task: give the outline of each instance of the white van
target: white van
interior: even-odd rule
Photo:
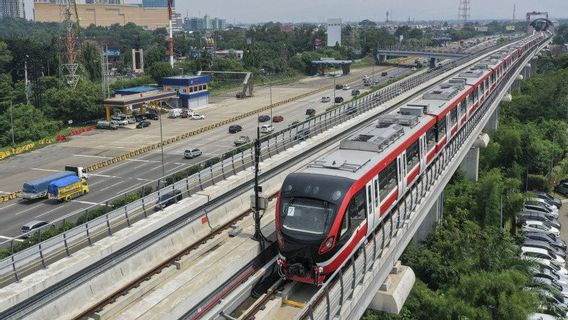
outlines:
[[[274,128],[272,124],[268,124],[266,125],[262,125],[260,129],[260,132],[263,133],[269,133],[275,130],[274,129]]]
[[[172,109],[169,113],[168,117],[171,118],[177,118],[181,116],[182,110],[178,108],[174,109]]]

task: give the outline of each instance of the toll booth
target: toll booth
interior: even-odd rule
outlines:
[[[138,109],[142,112],[145,105],[150,105],[157,104],[163,101],[167,101],[171,99],[177,99],[177,93],[174,91],[160,90],[159,87],[149,86],[144,86],[140,87],[136,87],[123,89],[117,91],[115,97],[106,99],[103,103],[105,110],[106,120],[111,121],[111,110],[114,108],[119,108],[125,114],[130,114],[134,110]]]
[[[197,108],[208,104],[209,93],[208,88],[209,76],[205,75],[194,76],[192,75],[182,75],[178,76],[168,77],[162,79],[163,89],[167,91],[172,91],[177,93],[179,97],[178,107],[185,108]]]

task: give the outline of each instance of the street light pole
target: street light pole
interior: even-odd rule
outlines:
[[[11,131],[12,145],[16,144],[15,143],[14,127],[13,120],[13,103],[11,99],[10,100],[10,115],[11,127]]]
[[[336,80],[335,75],[334,73],[333,80],[333,106],[335,106],[336,92]]]
[[[160,128],[160,137],[161,155],[162,174],[161,180],[160,178],[159,182],[160,181],[164,178],[165,174],[164,160],[164,156],[163,137],[162,116],[161,109],[161,102],[160,104],[159,114]]]
[[[272,109],[273,105],[272,88],[271,82],[269,85],[270,95],[270,111],[271,125],[273,121],[272,118],[273,120],[273,112],[272,114],[273,110]]]

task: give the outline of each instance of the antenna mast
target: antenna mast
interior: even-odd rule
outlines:
[[[471,3],[471,0],[460,0],[458,11],[458,21],[459,21],[461,25],[465,25],[470,19],[471,18],[470,14],[471,6],[470,8]]]

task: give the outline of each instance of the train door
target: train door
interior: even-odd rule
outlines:
[[[421,176],[426,167],[427,155],[426,135],[425,134],[419,137],[419,150],[420,168],[420,174]]]
[[[406,154],[404,151],[402,154],[397,157],[397,165],[398,171],[397,169],[398,179],[398,199],[401,199],[404,194],[406,190],[406,178],[407,174],[406,161]]]
[[[373,187],[373,182],[372,180],[366,185],[367,205],[367,235],[368,235],[374,230],[376,211],[379,209],[375,207],[375,197]]]

